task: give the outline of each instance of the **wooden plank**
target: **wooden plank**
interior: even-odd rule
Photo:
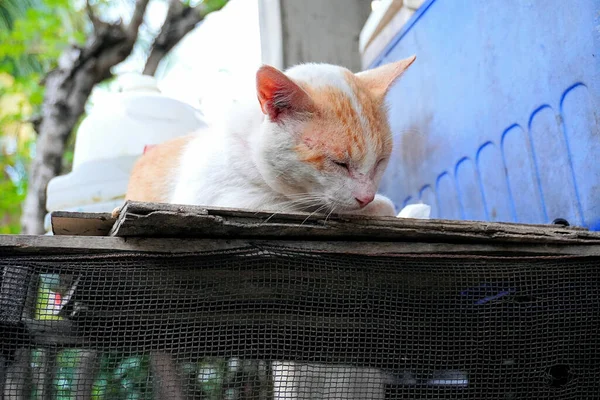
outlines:
[[[27,293],[31,277],[31,272],[28,268],[17,265],[8,265],[0,267],[0,322],[11,324],[18,324],[22,317],[24,308],[26,301]]]
[[[312,240],[229,239],[171,238],[160,238],[59,236],[0,235],[0,256],[15,254],[98,254],[110,252],[124,252],[171,253],[176,254],[221,251],[252,247],[257,248],[266,248],[275,246],[288,249],[340,254],[375,255],[411,254],[417,255],[477,255],[481,256],[492,255],[512,256],[525,255],[557,255],[600,256],[600,245],[593,242],[559,244],[527,243],[510,242],[506,243],[443,243],[409,242],[346,241]]]
[[[66,346],[74,346],[79,340],[74,333],[73,322],[68,320],[36,320],[27,318],[23,320],[32,341],[41,346],[45,345],[50,347],[63,345]]]
[[[54,235],[74,235],[97,236],[107,236],[116,220],[110,213],[92,213],[56,211],[51,213],[52,230]]]
[[[555,225],[532,225],[463,221],[435,220],[425,220],[339,215],[328,217],[306,214],[274,214],[270,213],[176,205],[127,202],[110,233],[112,236],[131,237],[258,238],[286,239],[341,240],[398,241],[493,243],[513,243],[564,244],[589,243],[600,244],[600,233],[592,232],[578,228],[572,228]]]

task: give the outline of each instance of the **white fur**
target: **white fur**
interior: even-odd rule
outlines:
[[[297,154],[293,149],[299,139],[296,134],[305,122],[291,118],[275,123],[264,117],[254,92],[244,101],[236,101],[228,114],[231,120],[224,124],[200,133],[189,144],[183,152],[176,175],[177,179],[170,199],[170,203],[242,208],[278,212],[292,211],[348,212],[372,215],[395,216],[394,204],[383,196],[377,196],[373,202],[363,209],[359,209],[355,194],[367,190],[376,190],[383,171],[378,171],[374,178],[361,173],[354,179],[341,172],[323,173],[297,158]],[[290,69],[287,75],[298,81],[308,82],[311,86],[334,85],[352,98],[352,102],[362,119],[362,109],[344,78],[342,68],[324,64],[309,64]],[[373,171],[377,159],[377,154],[369,154],[361,167],[361,171]],[[365,121],[362,128],[369,129]]]
[[[411,204],[404,207],[397,216],[399,218],[430,219],[431,208],[429,205],[421,204]]]

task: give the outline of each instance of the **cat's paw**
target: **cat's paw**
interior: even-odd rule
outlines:
[[[424,204],[411,204],[404,207],[397,216],[399,218],[430,219],[431,210],[431,206]]]
[[[113,219],[117,219],[119,216],[121,211],[121,207],[117,207],[112,211],[111,216]]]

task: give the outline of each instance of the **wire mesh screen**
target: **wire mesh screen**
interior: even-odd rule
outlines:
[[[591,257],[526,257],[350,256],[265,247],[179,256],[139,254],[115,254],[76,256],[0,256],[2,275],[0,298],[1,345],[0,382],[4,399],[470,399],[597,399],[600,395],[600,259]]]

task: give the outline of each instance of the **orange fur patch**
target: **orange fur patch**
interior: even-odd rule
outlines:
[[[367,121],[369,129],[368,133],[371,140],[374,141],[378,154],[384,155],[388,156],[391,152],[392,141],[392,137],[388,121],[388,116],[385,107],[384,98],[380,98],[373,95],[370,91],[368,87],[364,87],[354,74],[349,71],[346,74],[346,80],[357,99],[363,111],[363,116]]]
[[[367,89],[362,87],[349,70],[346,79],[358,102],[362,112],[362,119],[353,105],[352,99],[340,89],[330,86],[315,89],[307,85],[302,86],[308,92],[314,102],[316,110],[302,133],[302,141],[296,148],[301,160],[312,164],[321,171],[325,166],[326,157],[331,157],[342,162],[360,163],[367,154],[368,146],[372,144],[376,150],[378,157],[387,157],[391,153],[392,139],[383,102],[370,94]],[[367,126],[362,126],[365,120]]]
[[[189,135],[187,136],[179,137],[149,148],[145,154],[140,157],[134,166],[131,173],[126,196],[126,200],[142,201],[149,202],[169,202],[169,187],[168,182],[173,182],[173,176],[185,147],[195,135]]]

